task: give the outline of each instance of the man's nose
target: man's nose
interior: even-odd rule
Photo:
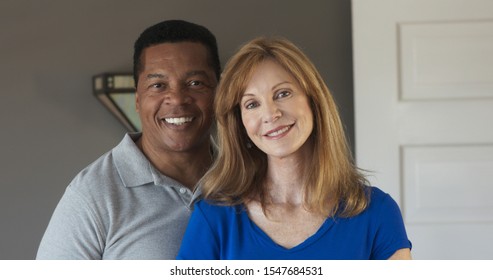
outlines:
[[[171,105],[179,105],[190,104],[192,100],[191,96],[190,95],[187,90],[181,87],[174,87],[176,88],[171,88],[166,95],[165,100],[166,104]]]

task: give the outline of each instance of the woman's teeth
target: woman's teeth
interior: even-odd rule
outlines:
[[[274,137],[279,135],[287,131],[288,129],[289,131],[290,126],[287,126],[281,129],[268,134],[266,135],[270,137]]]

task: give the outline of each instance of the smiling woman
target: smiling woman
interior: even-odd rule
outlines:
[[[249,139],[260,149],[266,153],[271,161],[277,158],[285,160],[298,157],[300,161],[304,155],[308,155],[307,151],[313,149],[310,147],[300,148],[304,145],[311,145],[314,143],[307,141],[313,130],[313,116],[306,93],[300,87],[295,79],[277,63],[273,59],[269,59],[259,65],[248,83],[240,104],[241,118]]]
[[[227,63],[216,93],[214,108],[217,119],[219,151],[216,161],[201,181],[204,200],[197,202],[182,243],[178,259],[387,259],[392,258],[409,259],[411,245],[407,237],[399,208],[391,197],[376,187],[371,187],[353,163],[337,108],[332,96],[317,70],[307,57],[295,45],[284,39],[258,38],[244,45]]]

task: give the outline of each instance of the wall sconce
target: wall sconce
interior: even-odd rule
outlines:
[[[135,108],[135,86],[133,76],[131,73],[105,73],[93,76],[93,90],[94,94],[100,101],[126,128],[130,132],[136,132],[141,131],[141,125],[140,120]]]

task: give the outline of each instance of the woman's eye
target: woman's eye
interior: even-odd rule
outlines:
[[[276,98],[283,98],[289,96],[291,93],[288,91],[282,91],[278,93],[277,92]]]
[[[256,102],[250,102],[246,104],[245,107],[247,109],[252,109],[258,106],[258,103]]]

